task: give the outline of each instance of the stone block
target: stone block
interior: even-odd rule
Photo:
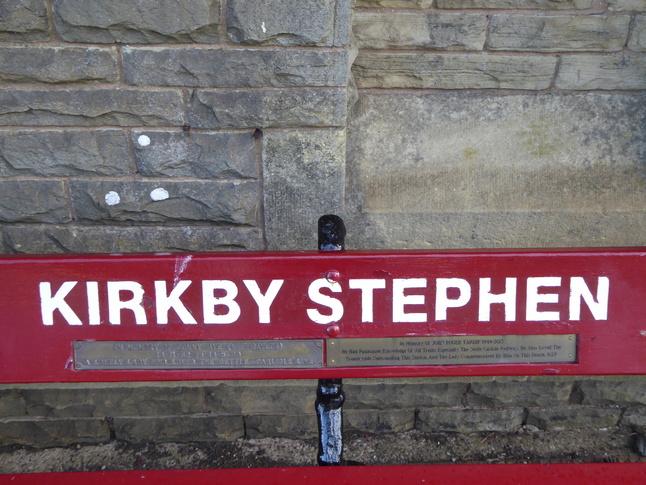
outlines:
[[[563,55],[555,84],[557,88],[567,90],[592,90],[596,89],[611,90],[633,90],[646,89],[646,56],[638,54],[620,54],[599,56],[591,55],[574,55]]]
[[[444,50],[482,50],[485,40],[488,21],[484,14],[477,14],[429,13],[425,14],[406,12],[386,12],[362,11],[356,13],[353,18],[353,32],[357,47],[373,49],[403,48],[408,49],[414,48]]]
[[[221,440],[235,440],[244,436],[244,425],[242,416],[235,416],[223,415],[219,416],[207,415],[198,415],[194,416],[171,416],[149,417],[115,417],[113,421],[116,439],[132,443],[163,442],[207,442]]]
[[[635,21],[628,47],[630,50],[644,52],[646,51],[646,15],[639,15],[635,17]]]
[[[467,387],[465,383],[455,382],[437,382],[426,379],[398,379],[394,383],[392,379],[372,379],[368,380],[344,380],[344,388],[346,395],[346,401],[344,407],[348,409],[380,409],[384,410],[395,409],[412,409],[420,407],[450,407],[459,405]]]
[[[631,11],[646,12],[646,4],[641,0],[608,0],[608,9],[611,11]]]
[[[269,248],[273,250],[304,249],[315,249],[317,245],[317,230],[318,218],[325,214],[340,214],[344,204],[345,176],[345,130],[299,130],[267,131],[263,139],[263,154],[265,227]]]
[[[227,25],[228,37],[231,42],[242,44],[263,44],[289,46],[329,46],[336,45],[335,30],[336,10],[338,4],[350,4],[349,0],[229,0],[227,4]],[[349,15],[344,21],[349,22]]]
[[[314,412],[314,406],[316,391],[316,381],[301,380],[291,381],[256,381],[251,386],[248,382],[240,381],[223,382],[216,385],[205,387],[205,404],[207,412],[222,414],[267,415],[306,415]]]
[[[54,19],[57,32],[65,41],[72,42],[105,43],[184,43],[188,42],[215,43],[219,42],[220,0],[193,0],[189,2],[178,2],[174,0],[159,0],[153,3],[146,0],[112,0],[108,2],[101,0],[53,0]]]
[[[641,405],[646,404],[646,380],[639,378],[619,381],[607,380],[582,380],[577,382],[575,391],[577,392],[581,404],[586,405]]]
[[[0,419],[0,445],[20,445],[41,448],[60,446],[68,446],[74,444],[96,444],[108,442],[110,438],[110,431],[105,419],[27,419]]]
[[[63,130],[0,130],[0,176],[68,177],[73,176],[122,176],[131,175],[134,171],[128,146],[128,138],[122,130],[99,130],[95,131]]]
[[[7,83],[15,82],[20,83],[38,82],[51,83],[82,82],[114,82],[118,80],[117,55],[116,49],[85,48],[75,47],[53,47],[14,46],[10,47],[0,47],[0,82]]]
[[[300,86],[337,87],[346,85],[348,76],[348,60],[346,51],[340,51],[301,49],[229,49],[124,47],[122,51],[124,74],[127,83],[133,85],[179,86],[198,87],[287,87]]]
[[[523,407],[556,406],[568,404],[573,385],[573,382],[557,381],[541,381],[522,379],[514,379],[510,380],[499,380],[488,382],[472,382],[466,395],[468,405],[478,407]]]
[[[0,191],[3,195],[0,199],[0,222],[26,222],[49,223],[61,223],[70,221],[69,202],[63,182],[58,180],[34,180],[9,179],[0,181]]]
[[[132,89],[118,89],[92,88],[84,89],[75,88],[58,90],[48,89],[0,89],[0,126],[15,125],[44,126],[50,125],[63,126],[148,126],[170,125],[181,126],[183,122],[184,104],[181,90],[170,90],[156,91]]]
[[[344,410],[343,418],[344,420],[344,429],[372,433],[399,433],[412,430],[415,426],[415,409],[398,409],[389,411],[370,409],[364,410]]]
[[[192,127],[203,129],[224,128],[248,128],[324,126],[344,126],[346,118],[346,89],[306,89],[239,90],[213,91],[196,90],[190,100],[188,116],[189,122]]]
[[[549,88],[555,71],[557,61],[555,57],[547,56],[511,56],[495,54],[459,54],[403,52],[391,52],[360,51],[352,68],[358,88],[414,88],[457,89],[510,89],[541,90]]]
[[[485,9],[516,9],[557,10],[586,9],[591,8],[594,0],[496,0],[437,0],[437,7],[441,8],[466,9],[470,8]]]
[[[71,180],[70,185],[71,199],[78,220],[106,223],[132,221],[143,222],[202,221],[250,225],[256,225],[259,200],[259,187],[257,182],[247,181],[182,181],[166,180],[162,181],[84,180]]]
[[[47,11],[46,0],[3,0],[0,6],[0,42],[44,41],[49,39],[49,23],[47,15]]]
[[[245,416],[245,429],[247,438],[256,439],[270,437],[275,437],[295,439],[308,439],[318,437],[317,419],[315,414],[285,415],[264,415],[257,415]]]
[[[16,418],[17,417],[22,417],[26,415],[27,411],[21,391],[18,389],[0,389],[0,419],[10,417]]]
[[[524,412],[523,408],[493,409],[461,408],[436,408],[432,409],[419,409],[417,414],[416,429],[425,432],[448,432],[467,433],[492,431],[497,432],[512,432],[516,430],[523,424]]]
[[[258,178],[258,156],[254,138],[254,132],[204,132],[136,131],[131,135],[138,172],[147,177],[186,177],[206,179],[229,178]]]
[[[625,426],[629,426],[639,433],[646,434],[646,406],[635,406],[627,409],[624,413],[621,420],[621,424]]]
[[[148,251],[157,252],[180,251],[254,250],[264,250],[262,234],[259,228],[243,227],[191,226],[184,224],[180,227],[158,226],[100,226],[8,225],[3,228],[4,237],[2,239],[5,253],[37,254],[44,253],[111,253]]]
[[[616,426],[621,418],[622,410],[618,408],[563,407],[552,407],[554,408],[540,409],[529,408],[525,424],[535,426],[541,430],[554,431],[569,429],[603,428]]]
[[[630,15],[593,16],[569,15],[555,16],[516,15],[505,15],[501,14],[492,16],[487,46],[491,50],[510,50],[547,52],[592,51],[610,52],[622,50],[626,42],[630,23]]]
[[[378,7],[395,8],[428,8],[432,6],[434,0],[355,0],[355,7],[361,7],[374,8]]]

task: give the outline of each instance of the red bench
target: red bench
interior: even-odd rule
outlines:
[[[646,366],[646,249],[642,248],[519,251],[369,252],[330,251],[255,253],[7,256],[0,258],[0,335],[0,383],[107,382],[322,378],[319,390],[321,441],[320,464],[343,463],[340,435],[341,407],[340,379],[348,377],[600,375],[644,375]],[[261,479],[263,484],[295,482],[322,483],[545,483],[644,483],[646,464],[615,464],[354,466],[259,469],[146,471],[0,475],[0,483],[192,483],[244,483]]]

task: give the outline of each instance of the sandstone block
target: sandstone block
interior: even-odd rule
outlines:
[[[487,382],[472,382],[467,395],[467,402],[470,406],[483,407],[530,407],[564,405],[568,403],[573,386],[572,382],[556,381],[533,381],[513,379]]]
[[[57,177],[80,176],[123,176],[132,174],[133,170],[129,152],[127,136],[120,130],[81,131],[77,130],[0,130],[0,176],[52,176]]]
[[[488,20],[484,14],[454,14],[450,13],[432,14],[425,14],[405,12],[394,13],[368,12],[356,12],[353,18],[353,31],[357,47],[364,48],[384,49],[389,48],[414,48],[446,50],[481,50],[484,45]]]
[[[23,399],[21,391],[17,389],[0,389],[0,418],[15,417],[24,417],[27,413],[25,403]]]
[[[44,41],[49,39],[49,24],[47,16],[46,0],[4,0],[0,6],[0,42]]]
[[[118,80],[116,49],[83,48],[71,47],[46,47],[14,46],[12,47],[0,47],[0,81],[5,83],[16,82],[24,83],[33,82],[57,83],[74,82],[114,82]]]
[[[183,98],[180,90],[155,91],[131,89],[80,89],[76,88],[59,90],[47,89],[8,89],[0,90],[0,126],[13,125],[45,126],[49,125],[66,126],[151,126],[168,125],[181,126],[183,122]]]
[[[205,91],[200,89],[193,93],[189,105],[188,120],[192,127],[205,129],[220,128],[249,128],[323,126],[341,126],[345,124],[347,92],[343,89],[307,89]]]
[[[643,378],[620,381],[602,380],[583,380],[578,382],[576,389],[580,397],[581,403],[585,405],[625,405],[623,404],[639,405],[646,404],[646,382]]]
[[[601,408],[575,407],[557,408],[539,409],[529,409],[528,415],[526,419],[526,424],[535,426],[540,429],[550,431],[555,431],[567,429],[603,428],[616,426],[621,418],[622,410],[618,408]]]
[[[432,6],[434,0],[355,0],[355,7],[364,7],[373,8],[377,7],[398,8],[428,8]]]
[[[622,50],[626,42],[631,17],[627,15],[595,16],[543,16],[521,15],[501,15],[493,15],[491,20],[488,47],[493,50],[511,50],[549,52],[576,51],[593,51],[610,52]]]
[[[228,37],[233,42],[243,44],[265,44],[289,46],[304,45],[315,45],[326,46],[337,45],[335,37],[335,15],[338,4],[350,4],[348,0],[232,0],[227,2],[227,15]],[[346,14],[344,21],[349,23],[350,16]]]
[[[624,413],[621,420],[621,424],[625,426],[630,426],[638,432],[642,434],[646,433],[646,408],[643,406],[635,406],[627,409]]]
[[[363,432],[378,433],[396,433],[409,431],[415,428],[415,411],[412,409],[398,409],[390,411],[370,409],[364,410],[352,410],[344,411],[344,428],[347,430],[354,430]]]
[[[184,224],[180,227],[168,226],[87,226],[69,225],[60,226],[50,225],[43,226],[35,225],[6,225],[3,229],[3,252],[32,254],[49,253],[113,253],[151,251],[155,252],[182,251],[253,250],[262,250],[264,246],[261,232],[258,228],[244,227],[190,226]]]
[[[273,250],[286,249],[315,249],[317,245],[317,222],[320,215],[341,213],[344,202],[345,178],[345,130],[331,130],[267,131],[263,139],[263,154],[265,225],[269,246]]]
[[[238,49],[232,50],[189,48],[138,48],[124,47],[122,51],[125,81],[129,84],[138,85],[208,87],[246,87],[343,86],[347,84],[348,66],[347,53],[343,51],[292,49],[269,50],[261,49]]]
[[[174,0],[159,0],[153,3],[146,0],[112,0],[108,2],[100,0],[53,0],[54,20],[58,34],[67,42],[110,43],[178,43],[191,42],[214,43],[219,41],[219,0],[193,0],[189,2],[178,2]]]
[[[70,185],[71,198],[78,220],[104,223],[133,221],[142,222],[202,221],[252,225],[257,224],[259,189],[257,182],[199,181],[183,182],[166,180],[162,182],[109,180],[98,181],[92,180],[71,180]]]
[[[221,440],[234,440],[244,436],[244,424],[241,416],[227,416],[198,415],[194,416],[130,417],[114,417],[114,427],[116,439],[134,443],[159,442],[199,442]]]
[[[524,413],[523,408],[494,409],[460,408],[436,408],[432,409],[420,409],[417,415],[416,428],[425,432],[453,432],[466,433],[492,431],[499,432],[512,432],[519,428],[523,422]]]
[[[23,419],[6,419],[0,420],[0,445],[21,445],[42,448],[57,446],[68,446],[74,444],[96,444],[110,441],[110,432],[104,419],[32,419],[27,418]]]
[[[466,390],[466,384],[454,382],[430,382],[426,379],[403,379],[393,383],[391,379],[371,379],[366,381],[358,380],[344,380],[344,388],[346,395],[346,402],[344,407],[348,409],[412,409],[420,407],[449,407],[459,405],[462,397]]]
[[[631,11],[646,12],[646,4],[641,0],[608,0],[608,7],[610,11]]]
[[[253,132],[236,133],[218,132],[136,131],[131,134],[137,168],[142,175],[149,177],[187,177],[207,179],[224,178],[258,178],[258,164]]]
[[[637,15],[635,21],[633,31],[628,45],[629,49],[635,51],[646,52],[646,15]]]
[[[318,437],[317,420],[316,415],[312,413],[306,415],[302,414],[298,415],[257,415],[245,416],[245,426],[247,437],[252,439],[256,439],[268,437],[277,437],[295,439],[306,439]]]
[[[646,56],[638,54],[608,55],[600,56],[576,55],[564,55],[555,84],[559,89],[580,90],[591,90],[595,89],[614,90],[633,90],[646,89]]]
[[[591,7],[594,0],[497,0],[437,0],[437,4],[438,8],[452,8],[456,9],[469,8],[496,9],[531,9],[558,10],[581,9],[587,9]]]
[[[509,56],[493,54],[467,54],[368,52],[363,51],[359,54],[352,68],[358,88],[425,88],[448,89],[486,89],[490,88],[539,90],[546,89],[550,86],[556,66],[556,58],[549,56],[542,57],[532,56]]]
[[[51,223],[61,223],[70,221],[69,205],[68,200],[63,182],[58,180],[31,180],[9,179],[0,181],[0,191],[3,195],[0,199],[0,222],[28,222]]]

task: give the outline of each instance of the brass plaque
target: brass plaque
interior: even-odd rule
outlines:
[[[264,369],[319,368],[323,366],[323,340],[240,340],[236,341],[74,341],[74,362],[76,370],[124,370],[141,369],[163,370],[186,369]]]
[[[423,337],[379,338],[336,339],[327,340],[327,366],[332,367],[388,366],[451,365],[544,363],[573,363],[577,361],[577,335],[503,335],[501,336],[457,336]]]

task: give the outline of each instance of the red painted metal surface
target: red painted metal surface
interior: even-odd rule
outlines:
[[[172,485],[187,483],[194,485],[246,485],[250,483],[261,483],[265,485],[301,484],[316,485],[369,483],[374,485],[417,484],[462,485],[466,484],[491,485],[510,485],[533,484],[567,485],[580,484],[592,485],[613,484],[642,484],[646,479],[646,463],[626,464],[579,464],[471,465],[432,465],[333,467],[260,468],[242,469],[196,470],[119,471],[115,472],[87,472],[43,474],[0,475],[0,484],[23,485],[109,485],[141,484]]]
[[[646,248],[541,251],[417,252],[337,252],[15,256],[0,258],[0,383],[46,382],[129,381],[403,376],[644,374],[646,367]],[[394,337],[464,335],[578,335],[578,363],[376,367],[366,368],[188,370],[119,370],[73,371],[73,340],[122,341],[291,339],[327,339],[338,334],[338,338]],[[235,317],[227,306],[204,306],[203,281],[230,281],[238,291],[235,301],[241,312],[231,323],[205,323],[207,312]],[[506,316],[503,304],[492,304],[490,321],[482,321],[478,304],[481,280],[490,278],[492,295],[507,291],[506,278],[516,279],[515,314]],[[135,282],[145,291],[140,314],[126,308],[108,316],[108,283]],[[191,316],[170,309],[167,324],[158,323],[155,280],[163,282],[168,293],[180,283],[186,289],[176,297]],[[316,323],[311,316],[318,314],[323,321],[334,312],[324,304],[314,302],[307,291],[316,280],[336,282],[337,293],[325,288],[317,293],[336,300],[344,309],[339,321]],[[599,285],[608,281],[607,315],[593,315],[590,304],[575,295],[575,311],[570,307],[571,289],[574,281],[584,281],[593,299],[603,299]],[[457,307],[459,290],[446,290],[445,301],[451,300],[444,320],[437,310],[438,279],[464,280],[471,289],[471,299]],[[372,322],[365,322],[363,290],[351,287],[350,280],[377,280],[373,294]],[[255,284],[257,293],[267,295],[273,280],[284,280],[264,316],[251,293]],[[41,282],[46,284],[53,307],[51,325],[45,325],[41,304]],[[394,321],[393,308],[397,304],[411,321]],[[394,285],[408,280],[399,297],[394,297]],[[118,297],[125,301],[134,294],[122,290]],[[67,305],[77,320],[60,312]],[[529,306],[540,317],[527,318]],[[535,282],[551,284],[527,290]],[[224,293],[210,289],[211,296],[222,297]],[[118,313],[121,323],[107,321]],[[528,292],[539,296],[528,302]]]

